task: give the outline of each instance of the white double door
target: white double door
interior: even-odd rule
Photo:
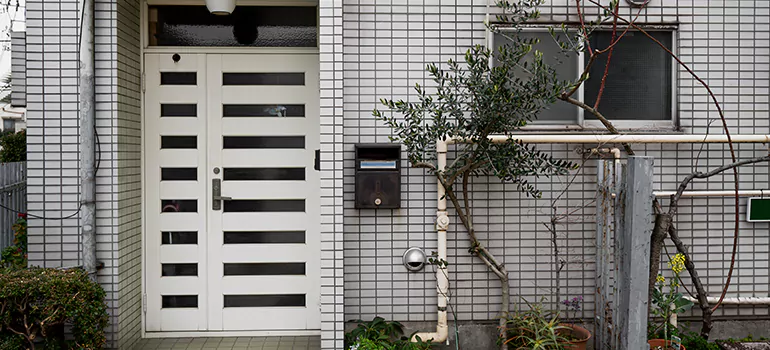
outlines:
[[[319,175],[314,166],[319,140],[318,54],[172,54],[145,54],[145,107],[144,126],[145,226],[144,230],[146,330],[150,332],[320,330],[320,238]]]

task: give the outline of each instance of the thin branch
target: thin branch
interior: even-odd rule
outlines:
[[[702,85],[707,91],[717,109],[719,115],[723,125],[723,129],[727,138],[732,161],[736,162],[737,158],[728,125],[722,109],[717,98],[709,86],[696,74],[677,56],[671,52],[668,48],[642,28],[618,15],[612,14],[618,19],[633,27],[653,41],[673,58],[677,61],[679,65],[686,69],[688,73]],[[730,266],[727,278],[721,294],[719,300],[712,310],[716,310],[721,304],[726,294],[729,287],[734,269],[735,258],[737,253],[737,247],[739,232],[740,211],[739,188],[739,177],[737,167],[733,167],[735,195],[734,197],[735,221],[733,239],[733,246]],[[607,8],[595,0],[587,0],[590,2],[606,10]]]
[[[601,81],[599,89],[596,100],[593,107],[594,109],[598,109],[606,84],[606,79],[608,75],[612,56],[614,49],[614,45],[621,40],[616,40],[617,26],[618,21],[617,17],[620,6],[615,6],[615,10],[614,12],[615,16],[613,19],[613,27],[611,37],[611,45],[610,45],[603,75]],[[597,55],[600,53],[597,51]]]
[[[605,127],[610,133],[615,134],[621,134],[608,119],[602,115],[599,111],[588,105],[583,102],[573,98],[568,95],[563,93],[560,97],[560,99],[577,106],[587,111],[596,117]],[[628,143],[623,143],[622,145],[629,156],[634,155],[634,152]]]

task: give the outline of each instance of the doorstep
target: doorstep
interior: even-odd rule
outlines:
[[[144,350],[246,350],[289,350],[293,349],[302,350],[320,350],[320,336],[271,336],[269,337],[230,337],[208,338],[171,338],[143,339],[133,348]]]

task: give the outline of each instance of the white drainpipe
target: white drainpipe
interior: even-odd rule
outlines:
[[[722,304],[737,305],[770,305],[770,297],[727,297],[723,299]],[[707,297],[708,304],[714,304],[718,303],[719,299],[718,297]],[[697,303],[698,300],[689,296],[684,296],[684,298]]]
[[[436,221],[438,257],[437,258],[439,262],[436,269],[438,318],[436,332],[423,332],[417,333],[412,337],[412,341],[416,341],[417,336],[424,341],[431,339],[435,343],[440,343],[448,340],[448,322],[447,315],[448,293],[448,270],[445,262],[447,261],[447,231],[449,223],[449,219],[447,211],[447,203],[445,195],[445,189],[439,180],[438,182],[437,217]],[[447,161],[447,143],[438,139],[437,144],[437,171],[444,171]]]
[[[506,142],[510,138],[526,143],[537,144],[595,144],[638,143],[728,143],[727,135],[679,134],[627,134],[623,135],[605,134],[512,134],[510,135],[493,135],[488,137],[491,141],[501,143]],[[448,323],[447,314],[448,292],[448,271],[445,263],[439,263],[436,270],[438,302],[438,319],[436,332],[421,332],[412,337],[412,342],[418,337],[423,340],[431,339],[435,343],[440,343],[448,340]],[[447,261],[447,233],[449,221],[444,187],[439,181],[438,185],[437,216],[436,225],[437,233],[438,261]],[[437,171],[444,171],[447,161],[447,145],[464,142],[462,139],[450,138],[445,141],[441,140],[436,140],[437,158]],[[749,135],[732,135],[731,139],[733,143],[761,143],[770,144],[770,135],[751,134]],[[724,304],[770,304],[770,298],[725,298]],[[619,161],[620,151],[616,148],[609,149],[599,149],[599,151],[612,153],[615,159]],[[690,196],[707,195],[708,191],[692,192]],[[735,191],[710,191],[714,193],[730,192],[732,196]],[[710,303],[716,303],[717,298],[709,298]],[[762,192],[764,191],[743,191],[747,193]]]

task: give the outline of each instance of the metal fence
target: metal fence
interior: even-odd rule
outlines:
[[[18,217],[18,212],[26,213],[27,205],[26,162],[14,162],[12,163],[0,163],[0,250],[13,244],[13,232],[12,228]]]

